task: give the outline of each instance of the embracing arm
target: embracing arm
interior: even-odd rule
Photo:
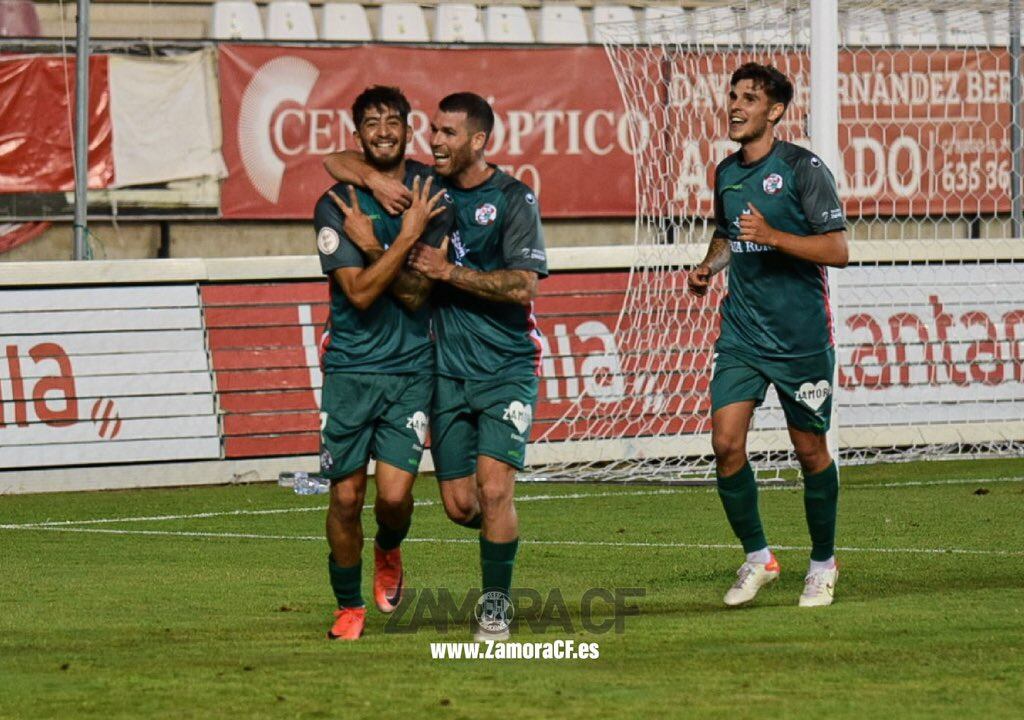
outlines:
[[[537,295],[538,277],[537,273],[529,270],[507,269],[484,272],[456,265],[448,260],[446,244],[438,249],[421,244],[416,246],[410,255],[410,264],[426,278],[446,282],[456,287],[486,300],[524,305],[529,305]]]
[[[349,150],[330,154],[324,159],[324,168],[336,180],[369,190],[385,210],[392,215],[398,215],[411,205],[412,194],[400,179],[380,172],[367,162],[363,153]]]
[[[454,286],[482,298],[493,301],[529,305],[535,298],[537,293],[538,279],[537,273],[526,270],[499,270],[487,272],[476,271],[465,267],[452,265],[445,281]]]

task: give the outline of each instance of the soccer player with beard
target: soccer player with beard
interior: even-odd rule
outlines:
[[[728,267],[728,293],[721,305],[721,326],[711,384],[713,449],[715,453],[718,491],[732,529],[741,541],[747,556],[723,602],[731,607],[752,601],[760,588],[779,577],[779,565],[770,549],[760,520],[755,476],[746,455],[747,433],[755,407],[763,402],[769,384],[775,387],[786,418],[789,435],[803,472],[805,516],[813,545],[800,607],[831,605],[838,572],[834,556],[839,473],[827,447],[835,358],[833,328],[826,266],[844,267],[848,260],[845,219],[833,176],[818,157],[804,148],[774,138],[774,132],[793,96],[793,84],[776,68],[747,62],[732,74],[728,106],[729,137],[741,147],[717,166],[715,184],[715,230],[705,259],[688,273],[689,288],[694,295],[705,296],[712,276]]]
[[[454,199],[458,228],[448,252],[419,244],[410,255],[411,266],[437,283],[432,299],[437,363],[437,384],[431,417],[431,448],[446,514],[456,523],[480,529],[480,554],[484,594],[483,617],[475,637],[495,641],[508,638],[508,628],[500,619],[509,597],[519,533],[514,501],[515,472],[524,468],[526,447],[537,397],[541,347],[532,308],[539,279],[548,274],[536,195],[526,186],[487,162],[483,153],[494,124],[493,110],[483,98],[471,93],[457,93],[443,98],[432,122],[431,144],[435,162],[434,170]],[[390,197],[400,207],[403,193],[353,152],[332,155],[324,165],[335,177],[374,188],[385,202]]]
[[[321,472],[332,481],[325,529],[331,552],[328,564],[330,581],[339,606],[328,638],[354,640],[361,636],[365,623],[365,608],[361,593],[362,515],[369,457],[376,458],[376,517],[374,599],[380,611],[393,612],[401,597],[404,581],[400,544],[408,532],[413,508],[412,487],[423,451],[434,384],[434,358],[429,332],[429,310],[422,303],[432,281],[404,268],[408,255],[418,241],[441,244],[454,223],[454,211],[442,202],[443,190],[431,196],[432,179],[429,167],[405,159],[405,147],[411,131],[408,125],[409,103],[398,89],[378,86],[365,90],[354,102],[352,112],[362,156],[378,171],[411,187],[411,203],[400,218],[387,214],[366,191],[338,183],[318,200],[314,216],[321,267],[330,280],[330,316],[321,345],[324,376],[321,407]]]

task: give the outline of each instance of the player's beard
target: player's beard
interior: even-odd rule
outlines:
[[[473,153],[471,144],[468,142],[461,146],[456,148],[449,148],[449,159],[447,165],[439,168],[435,166],[435,170],[443,177],[454,177],[458,175],[473,163]]]
[[[404,134],[396,140],[395,148],[392,155],[379,155],[372,144],[363,142],[365,159],[377,170],[384,172],[392,170],[400,164],[404,160],[407,143],[407,138]]]

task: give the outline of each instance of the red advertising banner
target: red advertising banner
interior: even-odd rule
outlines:
[[[946,217],[1010,211],[1009,181],[1010,151],[1009,57],[1004,50],[928,50],[906,51],[864,50],[839,52],[838,96],[840,109],[839,140],[845,172],[833,168],[848,217],[938,214]],[[642,150],[642,165],[649,167],[643,186],[665,212],[706,216],[712,214],[713,167],[737,147],[728,141],[726,107],[731,72],[743,62],[767,60],[762,54],[736,53],[681,53],[670,60],[666,113],[650,116],[652,144]],[[779,53],[768,59],[794,82],[795,98],[777,132],[782,138],[808,146],[805,129],[809,108],[810,61],[805,53]],[[635,90],[639,106],[659,105],[665,89],[658,84],[638,81]]]
[[[72,189],[74,185],[73,117],[74,113],[76,65],[74,58],[55,56],[16,56],[0,58],[0,193],[31,192],[53,192]],[[88,184],[90,188],[104,188],[112,181],[114,175],[107,56],[95,56],[90,59]]]
[[[544,217],[632,216],[635,208],[634,174],[629,127],[616,83],[602,48],[546,49],[432,49],[391,47],[309,48],[221,45],[219,58],[224,156],[230,174],[222,186],[222,214],[230,218],[310,218],[315,201],[331,182],[321,166],[324,154],[353,147],[350,104],[370,84],[399,85],[413,105],[410,156],[431,164],[428,127],[438,101],[449,92],[472,91],[491,99],[498,118],[487,156],[538,192]]]

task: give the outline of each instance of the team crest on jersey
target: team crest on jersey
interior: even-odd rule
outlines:
[[[340,243],[340,239],[337,231],[330,227],[323,227],[319,232],[317,238],[317,243],[319,251],[326,255],[331,255],[337,250]]]
[[[428,419],[425,413],[421,411],[416,411],[412,416],[407,418],[406,428],[413,429],[421,446],[425,443],[427,435],[428,423]]]
[[[810,162],[811,166],[816,167],[820,167],[822,164],[821,160],[816,156],[812,156],[810,160]]]
[[[493,204],[485,203],[477,208],[475,212],[475,219],[478,224],[485,226],[494,223],[497,217],[497,209]]]
[[[536,196],[532,192],[528,192],[525,196],[525,200],[528,204],[533,205],[537,202]]]
[[[765,193],[771,195],[778,193],[783,187],[783,179],[778,173],[771,173],[763,179],[762,185]]]

